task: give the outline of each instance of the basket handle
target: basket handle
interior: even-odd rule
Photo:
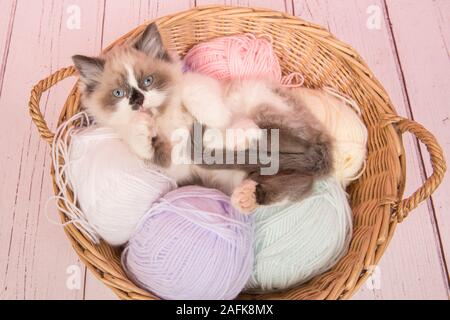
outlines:
[[[67,68],[63,68],[57,71],[50,76],[42,80],[32,88],[29,104],[29,110],[31,117],[39,132],[42,138],[50,144],[52,143],[54,135],[50,130],[48,126],[40,109],[40,101],[43,93],[48,90],[59,82],[75,73],[75,67],[69,67]]]
[[[402,134],[406,132],[412,133],[419,141],[425,145],[430,157],[433,172],[431,176],[427,178],[424,184],[408,198],[402,200],[397,206],[397,218],[398,222],[402,222],[408,215],[410,211],[414,209],[431,195],[441,183],[446,170],[446,164],[443,152],[435,137],[425,128],[420,124],[412,120],[393,115],[386,115],[383,120],[385,125],[395,124]]]

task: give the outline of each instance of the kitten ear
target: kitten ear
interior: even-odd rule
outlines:
[[[135,42],[134,47],[138,50],[143,52],[151,57],[156,58],[170,62],[171,60],[169,55],[163,44],[161,35],[156,24],[157,23],[151,23],[146,29],[139,39]]]
[[[105,64],[105,60],[101,58],[89,57],[80,55],[76,55],[72,57],[75,67],[80,74],[82,82],[86,85],[87,88],[92,90],[100,81],[104,68]]]

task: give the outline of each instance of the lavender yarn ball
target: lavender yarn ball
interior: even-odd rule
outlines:
[[[171,192],[157,202],[141,221],[134,235],[129,242],[122,255],[122,263],[129,276],[141,287],[164,299],[171,300],[227,300],[235,298],[243,289],[251,274],[253,265],[252,234],[251,218],[240,213],[232,207],[229,197],[219,191],[190,185]]]

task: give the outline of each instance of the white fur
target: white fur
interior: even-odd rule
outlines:
[[[148,114],[141,112],[135,113],[131,120],[131,124],[128,130],[124,130],[121,134],[122,138],[127,141],[133,151],[140,157],[144,159],[150,159],[154,156],[154,151],[151,143],[151,139],[157,135],[156,127],[152,118]]]
[[[273,92],[273,86],[269,83],[265,81],[248,80],[244,81],[233,83],[226,98],[226,103],[231,109],[234,114],[249,115],[262,105],[266,104],[279,110],[279,112],[286,112],[290,110],[290,108],[281,97]]]
[[[130,100],[123,98],[117,105],[117,110],[110,115],[107,119],[107,120],[110,125],[120,127],[129,125],[131,122],[132,117],[134,112],[133,111],[130,106],[129,101]]]
[[[181,97],[184,105],[197,121],[212,128],[223,130],[224,141],[215,140],[206,147],[218,149],[225,147],[230,150],[244,150],[248,145],[257,141],[261,138],[262,132],[252,120],[246,117],[249,114],[256,108],[263,103],[269,103],[279,107],[281,111],[286,109],[285,105],[281,99],[273,93],[269,85],[264,82],[245,82],[233,85],[228,96],[224,85],[216,79],[196,73],[190,72],[183,76]],[[225,129],[230,128],[236,130],[243,130],[246,138],[237,140],[226,139]],[[237,115],[241,114],[241,117],[232,117],[233,114]]]
[[[147,114],[143,112],[138,113],[132,110],[130,107],[128,99],[124,98],[117,105],[117,110],[107,117],[96,117],[96,119],[100,119],[99,123],[107,126],[113,128],[130,147],[135,154],[144,159],[151,159],[153,152],[151,144],[151,138],[156,135],[153,119]],[[91,108],[94,110],[101,110],[101,108]]]
[[[125,64],[124,66],[127,72],[128,76],[127,80],[129,85],[137,90],[142,93],[144,92],[139,88],[139,87],[138,83],[135,77],[133,69],[129,64]]]
[[[168,97],[166,92],[162,91],[154,90],[148,90],[150,91],[145,91],[143,92],[144,96],[144,109],[154,109],[160,107]]]
[[[184,105],[196,119],[199,122],[215,128],[223,129],[228,127],[231,123],[231,110],[224,104],[222,87],[218,81],[210,77],[195,73],[190,72],[183,75],[182,97]]]

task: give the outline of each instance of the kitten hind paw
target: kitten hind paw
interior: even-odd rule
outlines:
[[[258,206],[256,195],[257,185],[258,185],[255,181],[247,179],[239,187],[235,189],[231,197],[231,201],[233,206],[241,212],[245,214],[251,214]]]

